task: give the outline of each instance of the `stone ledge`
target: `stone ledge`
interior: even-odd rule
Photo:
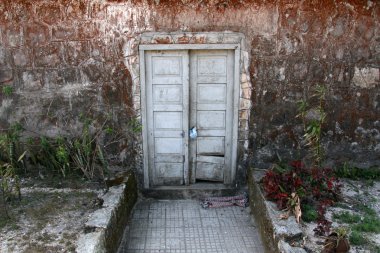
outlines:
[[[124,184],[116,186],[110,187],[108,192],[101,197],[104,201],[103,208],[97,210],[89,216],[88,220],[85,224],[84,232],[78,238],[76,252],[85,253],[93,253],[116,252],[120,243],[129,215],[137,199],[137,190],[136,181],[134,176],[131,172],[127,177]]]
[[[260,170],[250,169],[248,173],[248,182],[250,202],[250,206],[253,214],[257,222],[264,242],[268,247],[268,252],[283,253],[307,253],[304,249],[297,247],[292,247],[288,242],[295,239],[302,238],[302,231],[298,223],[297,224],[293,215],[286,220],[279,219],[281,212],[277,210],[275,204],[266,200],[261,190],[259,183],[264,175],[264,171]]]

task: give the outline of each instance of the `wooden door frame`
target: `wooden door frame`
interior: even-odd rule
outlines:
[[[232,184],[235,180],[237,161],[238,135],[240,85],[240,68],[241,70],[240,61],[240,44],[151,44],[147,45],[140,45],[139,48],[140,66],[141,108],[143,148],[143,162],[144,184],[144,188],[147,189],[151,188],[150,181],[149,165],[148,131],[147,126],[147,109],[146,97],[147,99],[146,81],[145,52],[155,50],[230,50],[234,50],[234,69],[233,88],[234,92],[233,97],[233,112],[231,150],[231,165],[230,163],[231,173],[225,177],[225,184]]]

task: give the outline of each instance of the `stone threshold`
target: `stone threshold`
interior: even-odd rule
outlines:
[[[251,211],[259,227],[260,232],[265,245],[268,247],[267,252],[280,253],[307,253],[304,249],[297,247],[292,247],[288,242],[297,239],[302,238],[302,231],[299,224],[296,221],[294,215],[285,220],[279,218],[282,212],[278,211],[275,203],[266,200],[260,186],[260,182],[266,171],[255,169],[250,169],[248,173],[248,183]]]
[[[145,189],[141,191],[143,196],[148,198],[163,199],[199,199],[207,197],[220,196],[228,196],[233,195],[239,192],[239,188],[229,185],[225,185],[221,183],[215,183],[201,182],[185,186],[159,186],[149,189]]]
[[[88,220],[85,224],[84,230],[82,234],[80,234],[77,244],[76,252],[85,253],[91,253],[116,252],[123,236],[124,230],[133,207],[137,200],[138,195],[136,182],[134,174],[132,173],[127,175],[123,184],[111,187],[108,190],[103,196],[99,196],[104,200],[102,207],[91,214]]]

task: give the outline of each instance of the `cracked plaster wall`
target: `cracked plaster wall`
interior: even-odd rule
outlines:
[[[283,158],[299,158],[306,153],[299,149],[302,138],[302,124],[296,117],[296,102],[300,99],[310,97],[316,84],[325,84],[328,90],[325,107],[328,115],[324,130],[323,143],[327,150],[327,163],[331,165],[351,161],[360,166],[378,165],[380,161],[380,83],[379,78],[380,56],[380,4],[375,1],[316,1],[296,1],[214,0],[202,1],[146,0],[142,1],[68,0],[51,1],[43,0],[3,0],[0,4],[0,86],[13,86],[14,93],[10,96],[1,95],[0,118],[1,128],[6,128],[10,122],[21,122],[27,129],[53,136],[61,134],[72,134],[81,127],[80,115],[84,113],[95,120],[94,127],[101,125],[105,118],[109,118],[119,129],[127,131],[129,122],[140,113],[140,98],[138,44],[145,43],[228,43],[225,37],[205,33],[230,31],[243,34],[245,38],[242,48],[241,102],[239,126],[239,162],[238,179],[243,180],[246,166],[251,165],[264,168],[277,159],[277,154]],[[119,144],[114,156],[134,165],[142,176],[141,140],[137,134],[131,140]],[[146,32],[164,32],[153,35]]]

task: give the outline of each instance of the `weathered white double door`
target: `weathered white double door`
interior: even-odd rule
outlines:
[[[180,185],[192,183],[201,180],[231,183],[231,153],[233,106],[234,54],[233,50],[187,50],[175,51],[169,50],[167,51],[147,51],[145,55],[147,127],[149,174],[150,185]],[[195,127],[197,131],[197,137],[191,138],[188,132]]]

